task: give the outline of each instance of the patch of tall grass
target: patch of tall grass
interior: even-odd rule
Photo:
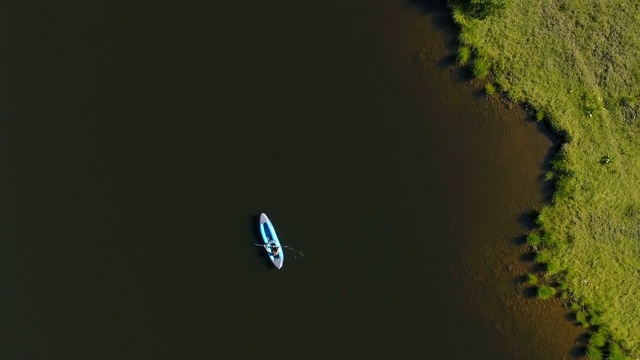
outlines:
[[[554,296],[557,292],[555,288],[550,286],[543,285],[538,287],[537,296],[541,299],[545,300],[550,298]]]
[[[535,260],[535,262],[543,264],[547,264],[550,261],[551,257],[546,251],[541,251],[537,253],[534,260]]]
[[[460,44],[473,51],[472,73],[477,79],[491,74],[497,85],[512,101],[530,104],[537,111],[536,119],[544,119],[564,142],[552,163],[552,171],[544,176],[554,183],[555,192],[550,203],[541,210],[537,223],[541,227],[526,240],[537,252],[536,261],[546,264],[547,273],[559,278],[572,302],[580,307],[575,319],[591,329],[599,328],[591,323],[600,323],[608,329],[608,347],[593,347],[590,358],[632,356],[640,359],[640,284],[638,272],[640,268],[640,148],[640,39],[639,2],[632,0],[611,0],[598,2],[557,0],[510,0],[499,3],[492,0],[451,0],[455,21],[461,27]],[[485,3],[495,7],[488,11],[469,10]]]
[[[604,359],[602,351],[599,348],[590,346],[587,349],[586,355],[587,359],[592,360],[602,360]]]
[[[470,48],[465,46],[461,46],[458,50],[458,51],[456,59],[458,64],[461,65],[466,65],[469,61],[471,56],[471,52]]]
[[[529,234],[526,241],[527,243],[528,244],[534,247],[538,247],[542,242],[542,238],[538,232],[533,232]]]
[[[526,283],[530,285],[535,285],[538,283],[538,279],[536,275],[532,274],[527,274],[526,279]]]
[[[628,360],[629,358],[623,353],[618,344],[611,342],[608,346],[607,353],[608,351],[608,360]]]
[[[485,86],[485,91],[488,96],[490,96],[494,95],[497,91],[497,90],[494,84],[492,83],[487,83]]]
[[[483,78],[489,74],[490,68],[490,63],[486,58],[482,57],[477,57],[474,61],[472,67],[472,72],[474,77],[477,78]]]
[[[604,331],[597,331],[590,336],[589,341],[589,346],[594,346],[599,348],[603,347],[606,343],[606,335]]]

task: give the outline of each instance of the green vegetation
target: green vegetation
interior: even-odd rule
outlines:
[[[564,142],[552,163],[552,173],[544,176],[554,183],[555,191],[552,201],[542,209],[537,221],[541,229],[526,240],[537,251],[536,261],[546,264],[548,283],[560,284],[568,303],[577,304],[576,319],[595,332],[601,324],[608,329],[607,346],[589,346],[588,358],[623,358],[627,355],[640,356],[640,67],[640,2],[632,0],[585,1],[569,0],[450,0],[454,21],[461,26],[460,43],[470,57],[472,74],[479,79],[490,74],[498,86],[513,101],[531,105],[545,119]]]
[[[538,247],[542,242],[542,238],[539,233],[535,232],[533,232],[529,234],[527,238],[527,244],[531,245],[533,247]]]
[[[553,259],[546,263],[546,267],[547,275],[554,275],[558,274],[561,270],[561,267],[558,261]]]
[[[461,65],[465,65],[469,62],[471,55],[470,49],[468,47],[462,46],[458,49],[457,60],[458,64]]]
[[[472,70],[474,78],[483,78],[489,74],[490,68],[490,64],[487,59],[486,59],[482,57],[477,57],[479,58],[476,58],[473,64]]]
[[[488,96],[494,95],[497,91],[497,90],[494,84],[492,83],[487,83],[485,86],[485,91]]]
[[[604,331],[599,331],[593,334],[592,334],[589,340],[589,346],[594,346],[599,348],[603,347],[606,343],[606,335]]]
[[[620,348],[618,344],[611,342],[613,343],[609,343],[608,350],[608,360],[626,360],[630,358],[626,357]]]
[[[589,327],[588,316],[588,314],[581,310],[576,313],[576,320],[581,326],[585,327]]]
[[[539,298],[544,300],[548,299],[552,297],[556,294],[556,289],[553,287],[552,287],[544,285],[538,287],[538,289],[537,294]]]
[[[550,260],[550,256],[547,252],[543,251],[540,251],[535,257],[535,261],[539,263],[544,264],[548,263]]]
[[[599,348],[590,346],[587,348],[587,352],[586,355],[589,360],[600,360],[604,359],[602,352]]]
[[[532,274],[527,274],[526,281],[529,285],[535,285],[538,283],[538,279],[536,275]]]

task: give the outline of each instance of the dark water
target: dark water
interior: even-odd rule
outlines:
[[[293,2],[283,1],[213,1],[49,2],[2,5],[3,85],[2,160],[6,173],[3,189],[2,306],[1,359],[311,359],[342,358],[397,359],[543,359],[569,357],[577,333],[558,305],[528,300],[516,278],[528,271],[516,239],[523,230],[522,214],[540,206],[543,190],[540,175],[552,141],[523,115],[486,100],[449,65],[451,28],[446,26],[444,6],[391,1],[351,1]],[[283,243],[306,253],[300,260],[288,252],[283,270],[273,270],[257,246],[256,222],[259,212],[268,212]]]

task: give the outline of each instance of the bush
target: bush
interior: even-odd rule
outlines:
[[[542,121],[544,118],[544,113],[540,111],[538,111],[536,115],[536,120],[538,121]]]
[[[529,285],[536,285],[538,282],[538,278],[533,274],[527,274],[526,281]]]

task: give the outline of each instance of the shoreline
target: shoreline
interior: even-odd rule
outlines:
[[[454,20],[461,28],[458,61],[461,65],[470,64],[475,78],[482,79],[491,76],[484,87],[489,97],[498,92],[515,103],[531,104],[537,110],[536,119],[546,122],[559,139],[561,145],[552,162],[552,170],[544,176],[555,185],[553,199],[542,208],[537,219],[538,230],[531,233],[527,240],[543,270],[531,276],[529,283],[536,288],[541,298],[560,297],[575,315],[576,321],[591,332],[587,354],[589,358],[624,359],[624,353],[640,355],[640,326],[634,319],[640,319],[640,311],[633,308],[640,290],[633,270],[639,265],[637,259],[640,210],[639,197],[634,190],[634,177],[640,155],[634,135],[638,132],[638,89],[632,80],[639,75],[626,68],[628,64],[634,65],[633,55],[639,51],[640,43],[623,37],[614,47],[608,43],[620,33],[634,33],[632,21],[623,17],[613,17],[617,8],[634,6],[631,2],[619,0],[594,10],[575,5],[533,4],[520,1],[493,0],[474,5],[464,1],[449,1]],[[609,36],[601,36],[602,23],[610,25]]]
[[[532,359],[573,357],[580,353],[579,345],[585,340],[585,330],[566,320],[571,314],[558,299],[547,302],[536,301],[522,280],[533,264],[523,254],[525,235],[533,225],[530,215],[533,209],[539,209],[551,193],[551,187],[541,177],[556,146],[556,138],[541,124],[531,120],[521,107],[505,101],[487,101],[477,81],[470,81],[467,69],[455,66],[454,56],[459,30],[451,20],[450,10],[444,5],[405,4],[385,6],[388,30],[402,36],[388,39],[387,43],[391,53],[409,55],[394,58],[393,64],[415,104],[419,104],[426,116],[434,115],[433,94],[441,93],[447,107],[458,109],[446,126],[439,125],[424,134],[432,147],[459,157],[453,158],[449,155],[434,159],[438,176],[453,192],[447,195],[456,211],[449,216],[457,244],[456,273],[459,281],[455,287],[461,297],[461,310],[481,328],[483,343],[498,357],[507,354],[512,358]],[[451,139],[468,145],[461,150],[452,145]],[[420,121],[421,127],[430,128],[429,121]],[[469,188],[468,178],[474,179],[475,186]],[[458,201],[460,191],[467,195]]]

